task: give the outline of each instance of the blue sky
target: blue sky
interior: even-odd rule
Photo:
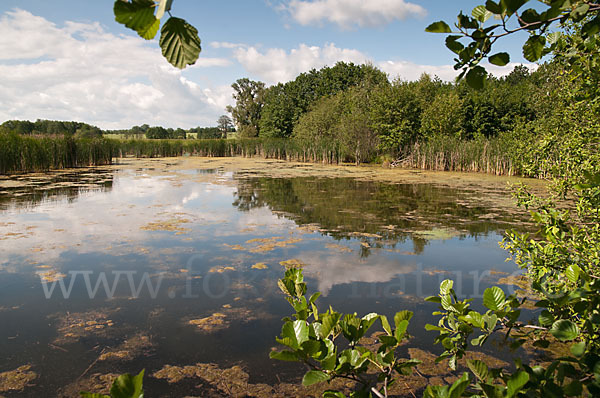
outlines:
[[[0,69],[5,84],[0,89],[0,120],[49,118],[85,121],[106,128],[124,128],[145,123],[173,127],[209,126],[214,124],[231,100],[231,83],[244,76],[271,84],[292,79],[299,73],[343,60],[357,63],[371,62],[393,77],[414,80],[423,72],[435,74],[446,80],[453,79],[452,54],[444,46],[444,36],[425,33],[424,28],[431,22],[441,19],[452,22],[460,10],[469,12],[482,1],[405,0],[174,0],[172,15],[185,18],[199,30],[203,51],[197,65],[182,72],[171,67],[161,58],[157,40],[148,43],[114,21],[111,0],[82,1],[78,0],[1,0],[0,5]],[[514,63],[525,62],[520,54],[521,35],[504,41],[497,49],[510,52]],[[498,74],[507,73],[511,68],[493,71]]]

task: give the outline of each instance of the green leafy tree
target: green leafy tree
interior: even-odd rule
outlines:
[[[234,126],[233,123],[232,119],[228,116],[227,115],[223,115],[218,118],[217,122],[217,126],[221,132],[221,136],[224,138],[226,137],[228,132],[232,130]]]
[[[391,85],[381,85],[376,89],[372,91],[369,107],[372,127],[379,140],[379,147],[384,150],[390,152],[394,155],[398,153],[403,147],[414,142],[418,138],[420,127],[421,104],[415,91],[415,85],[398,80]]]
[[[152,126],[154,127],[149,127],[147,131],[146,132],[146,138],[151,139],[166,139],[171,138],[169,133],[168,130],[163,127],[159,126]]]
[[[423,111],[421,115],[421,134],[424,138],[433,136],[440,137],[460,137],[461,127],[463,123],[463,115],[461,111],[463,107],[463,101],[455,90],[446,93],[442,93],[436,96],[432,102]]]
[[[253,81],[247,78],[243,78],[238,80],[231,86],[234,90],[233,98],[236,100],[236,106],[227,106],[227,111],[231,113],[240,136],[245,137],[257,137],[260,132],[259,122],[261,117],[261,113],[264,103],[265,84],[263,82]]]
[[[268,88],[265,93],[263,110],[260,123],[261,136],[276,137],[290,137],[296,124],[304,113],[308,112],[312,105],[322,98],[335,95],[352,87],[373,87],[389,84],[387,77],[383,72],[371,65],[356,65],[352,63],[339,62],[332,67],[325,67],[318,70],[314,69],[298,76],[294,80],[284,84],[280,84]]]
[[[370,113],[371,101],[369,89],[356,87],[341,94],[343,102],[343,111],[336,128],[342,151],[354,161],[356,165],[370,161],[374,156],[379,143],[379,137],[374,129]]]

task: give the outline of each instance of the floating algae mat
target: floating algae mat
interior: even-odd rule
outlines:
[[[317,303],[321,310],[330,306],[341,312],[378,312],[391,316],[403,308],[416,312],[408,332],[413,336],[400,350],[401,356],[423,360],[419,374],[405,376],[394,386],[396,395],[419,394],[426,384],[450,382],[458,375],[432,360],[441,347],[432,347],[432,337],[421,328],[432,321],[435,306],[424,302],[424,297],[435,294],[441,280],[452,277],[459,296],[478,297],[491,284],[502,283],[505,290],[527,296],[513,264],[505,262],[506,254],[497,244],[506,229],[529,229],[528,217],[514,208],[506,183],[520,180],[474,174],[438,173],[370,167],[325,166],[246,158],[177,158],[169,159],[124,159],[111,166],[12,176],[0,179],[0,392],[1,397],[77,396],[81,389],[106,394],[116,375],[146,370],[147,396],[202,396],[301,397],[318,396],[328,385],[300,386],[303,365],[270,361],[268,352],[278,348],[274,338],[281,332],[282,318],[293,313],[276,284],[287,268],[303,267],[310,292],[323,292]],[[502,364],[513,355],[499,343],[474,356]],[[376,350],[378,329],[374,328],[363,342]],[[334,387],[349,391],[353,384],[340,379]],[[537,191],[544,188],[538,181],[529,181]]]

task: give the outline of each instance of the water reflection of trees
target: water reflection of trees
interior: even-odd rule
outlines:
[[[281,212],[301,225],[316,224],[328,234],[339,239],[348,238],[361,234],[375,234],[381,236],[370,243],[375,246],[385,244],[386,240],[403,241],[410,236],[417,252],[421,252],[428,239],[427,234],[422,236],[417,232],[444,229],[455,231],[458,235],[475,237],[504,230],[515,224],[515,213],[479,200],[483,192],[426,184],[394,184],[345,178],[247,178],[239,179],[237,193],[233,204],[241,211],[247,211],[254,208],[267,207],[274,211]]]
[[[10,178],[21,185],[10,188],[0,188],[0,209],[7,209],[11,207],[26,208],[34,207],[42,203],[64,201],[70,203],[76,200],[81,194],[93,191],[110,191],[113,186],[113,174],[111,170],[97,169],[84,169],[56,172],[29,174]]]

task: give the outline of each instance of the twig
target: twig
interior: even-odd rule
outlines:
[[[371,392],[373,392],[377,397],[382,398],[388,398],[386,397],[379,392],[375,387],[371,387]]]
[[[50,343],[49,345],[48,343],[49,347],[50,347],[54,349],[60,350],[64,352],[68,352],[69,351],[62,347],[60,347],[55,345]]]
[[[411,395],[415,398],[416,398],[416,396],[410,387],[405,381],[404,383]]]
[[[96,364],[102,355],[106,350],[106,348],[103,348],[99,355],[88,367],[77,379],[77,381],[81,379],[82,377],[86,375],[89,370]]]

